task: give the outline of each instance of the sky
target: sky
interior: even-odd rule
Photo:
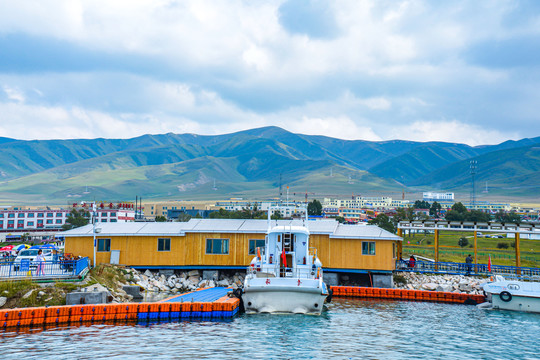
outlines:
[[[490,144],[540,135],[540,1],[480,0],[465,1],[307,0],[272,1],[76,0],[0,0],[0,136],[19,139],[128,138],[145,134],[188,133],[214,135],[267,126],[278,126],[296,133],[323,135],[344,139],[438,141],[465,143],[471,145]]]

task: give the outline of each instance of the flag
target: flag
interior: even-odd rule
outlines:
[[[491,257],[489,254],[488,263],[488,271],[491,272]]]
[[[283,267],[285,267],[286,269],[287,265],[286,258],[285,250],[283,249],[281,257],[282,257],[282,261]]]

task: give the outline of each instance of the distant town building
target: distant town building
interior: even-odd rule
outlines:
[[[436,202],[443,201],[454,201],[454,193],[446,193],[428,192],[424,192],[423,195],[423,200],[428,201],[438,201]]]

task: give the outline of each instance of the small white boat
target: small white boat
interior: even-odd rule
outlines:
[[[493,309],[499,309],[519,311],[540,313],[540,283],[536,282],[529,282],[513,280],[505,280],[502,276],[497,275],[494,282],[486,283],[483,287],[483,289],[486,294],[488,301]]]
[[[329,294],[328,289],[323,281],[322,265],[316,254],[316,249],[309,248],[309,231],[307,225],[307,210],[306,218],[301,225],[277,225],[276,221],[270,220],[271,212],[269,208],[269,227],[265,241],[265,246],[257,249],[257,255],[252,261],[247,271],[243,289],[242,299],[246,313],[288,313],[321,314],[325,300]]]

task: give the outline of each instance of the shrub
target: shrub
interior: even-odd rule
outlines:
[[[467,238],[465,237],[461,237],[458,241],[458,245],[463,248],[464,247],[468,245],[469,243]]]
[[[407,285],[407,281],[405,277],[401,275],[397,274],[394,274],[393,277],[394,283],[399,284]]]
[[[500,242],[497,244],[497,248],[500,249],[507,249],[509,248],[509,244],[505,242]]]

